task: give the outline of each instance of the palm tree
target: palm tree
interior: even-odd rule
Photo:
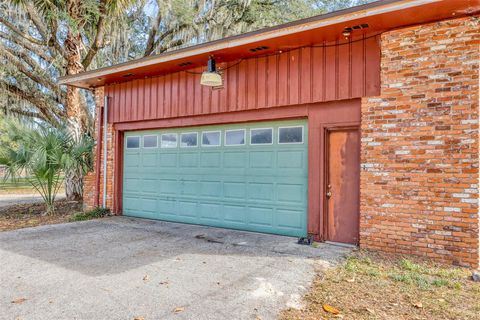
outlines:
[[[74,172],[82,175],[92,168],[93,158],[92,154],[94,144],[92,139],[85,135],[81,136],[76,136],[64,126],[60,128],[42,125],[29,126],[14,120],[8,120],[6,133],[10,142],[0,145],[0,165],[4,165],[7,169],[7,174],[5,178],[14,178],[23,171],[27,174],[27,181],[37,190],[44,200],[48,213],[53,213],[56,196],[63,182],[64,176]]]
[[[105,44],[108,32],[115,23],[136,0],[8,0],[0,2],[0,96],[4,102],[0,102],[0,106],[7,114],[28,117],[59,128],[67,122],[71,135],[79,137],[88,134],[93,136],[94,126],[93,113],[88,104],[91,94],[74,87],[62,88],[55,83],[59,76],[77,74],[86,70],[90,67],[96,67],[95,57]],[[66,178],[67,198],[73,200],[81,199],[83,191],[83,176],[78,176],[79,172],[70,171]]]

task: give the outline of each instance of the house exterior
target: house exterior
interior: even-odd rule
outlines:
[[[391,0],[377,2],[250,33],[62,78],[59,83],[94,90],[96,98],[97,130],[96,169],[85,178],[84,202],[87,207],[99,206],[103,199],[115,214],[301,237],[312,236],[317,240],[353,244],[368,249],[424,256],[443,262],[478,268],[480,264],[479,171],[479,71],[480,37],[479,24],[480,0]],[[200,85],[201,75],[212,55],[223,78],[223,86],[211,87]]]

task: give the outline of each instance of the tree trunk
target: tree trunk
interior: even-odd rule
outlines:
[[[66,97],[66,111],[69,123],[68,127],[70,131],[76,138],[79,138],[88,131],[88,114],[81,98],[80,89],[68,85]],[[67,65],[66,70],[67,75],[73,75],[84,71],[79,45],[81,42],[80,34],[69,29],[65,42],[65,48],[67,56]],[[65,190],[67,200],[81,200],[83,196],[83,174],[80,170],[76,170],[69,172],[65,172]],[[77,7],[76,1],[69,1],[69,7],[70,15],[74,18]]]
[[[65,191],[67,199],[67,200],[74,201],[78,201],[82,200],[83,196],[83,176],[82,172],[75,172],[71,171],[65,173]]]

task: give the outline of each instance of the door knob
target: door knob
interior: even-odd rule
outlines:
[[[333,193],[329,190],[326,194],[327,198],[331,198],[332,194]]]

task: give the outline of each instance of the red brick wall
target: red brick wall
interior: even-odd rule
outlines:
[[[365,248],[430,257],[443,262],[479,267],[479,136],[479,51],[480,35],[478,18],[474,17],[437,22],[384,33],[381,38],[381,96],[362,99],[361,199],[361,246]]]
[[[115,153],[114,145],[115,133],[112,124],[108,124],[107,129],[107,191],[106,206],[111,209],[113,205],[114,161],[114,151]],[[86,177],[84,177],[84,198],[83,200],[84,210],[88,210],[94,208],[95,204],[95,170],[88,173]],[[96,116],[96,126],[95,130],[96,132],[97,142],[99,141],[98,136],[99,128],[104,124],[100,124],[98,114],[102,110],[104,103],[104,91],[103,87],[95,89]],[[103,143],[100,150],[101,154],[100,167],[100,177],[99,200],[99,206],[102,206],[103,196],[103,164],[104,156],[103,152],[104,148]],[[102,141],[103,139],[103,133],[102,131]]]
[[[90,210],[94,208],[95,206],[94,202],[95,192],[95,175],[94,171],[92,171],[87,174],[84,178],[83,197],[83,209],[86,210]]]

